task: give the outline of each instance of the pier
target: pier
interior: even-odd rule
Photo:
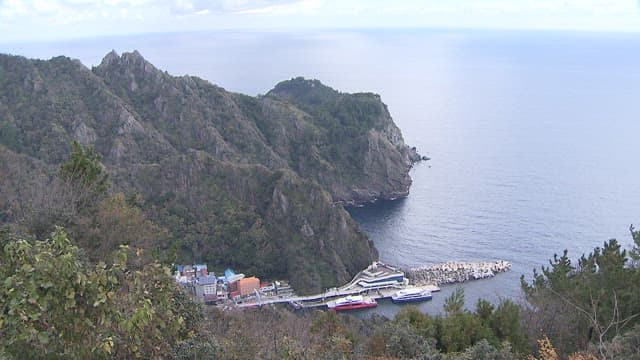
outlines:
[[[326,307],[328,302],[337,298],[352,295],[364,295],[376,299],[380,299],[386,297],[390,297],[392,293],[403,287],[405,279],[403,272],[391,266],[375,262],[366,269],[360,272],[347,284],[339,288],[331,288],[322,293],[305,296],[272,296],[264,294],[256,294],[255,301],[247,302],[237,305],[240,307],[254,307],[260,305],[287,303],[296,308],[319,308]]]
[[[256,291],[253,297],[235,305],[240,308],[249,308],[272,304],[288,304],[296,308],[322,308],[327,307],[328,302],[340,297],[352,295],[361,295],[376,300],[390,298],[392,294],[402,289],[418,288],[435,292],[440,290],[439,286],[447,284],[458,283],[492,277],[498,273],[508,271],[511,267],[511,262],[500,260],[493,262],[448,262],[429,266],[417,267],[404,271],[396,267],[379,262],[375,262],[364,270],[360,272],[348,283],[341,287],[329,289],[323,293],[305,296],[285,295],[278,295]]]
[[[305,296],[288,296],[282,297],[259,294],[258,293],[254,301],[238,304],[240,308],[252,307],[270,304],[287,303],[297,308],[322,308],[327,306],[328,302],[340,297],[352,295],[363,295],[368,298],[376,300],[390,298],[392,294],[402,289],[413,287],[417,287],[434,292],[439,291],[439,287],[432,284],[422,284],[418,286],[409,285],[409,281],[406,277],[404,272],[396,267],[378,262],[374,263],[359,273],[348,283],[341,287],[329,289],[323,293]]]

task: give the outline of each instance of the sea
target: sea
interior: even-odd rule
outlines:
[[[407,143],[432,160],[416,164],[411,171],[413,182],[410,195],[404,199],[384,201],[349,210],[365,232],[373,239],[383,262],[406,268],[458,260],[472,261],[507,260],[513,264],[512,270],[492,278],[463,284],[467,308],[473,310],[478,299],[524,301],[520,287],[520,276],[530,281],[533,269],[549,265],[549,259],[567,249],[573,261],[614,237],[629,250],[633,244],[628,227],[640,221],[640,35],[623,33],[491,31],[419,29],[343,29],[337,30],[273,31],[225,31],[119,36],[44,43],[0,43],[0,52],[45,59],[60,55],[76,58],[89,67],[98,65],[105,53],[138,50],[148,61],[174,75],[196,75],[234,92],[256,95],[266,93],[279,82],[298,76],[317,79],[342,92],[374,92],[381,95]],[[423,312],[441,314],[444,300],[457,286],[451,284],[435,294],[434,300],[418,305]],[[384,301],[374,312],[392,317],[400,308]]]

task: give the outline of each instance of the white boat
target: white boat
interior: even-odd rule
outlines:
[[[394,280],[390,281],[384,281],[372,283],[366,282],[367,281],[362,281],[358,282],[358,285],[364,288],[385,288],[402,285],[398,281]]]
[[[431,291],[425,289],[417,288],[408,288],[406,289],[400,290],[395,293],[391,295],[392,302],[397,303],[402,303],[424,301],[431,300],[432,296]]]
[[[327,304],[328,308],[336,311],[357,309],[372,308],[377,306],[377,302],[372,299],[366,299],[360,295],[354,295],[341,298],[331,301]]]

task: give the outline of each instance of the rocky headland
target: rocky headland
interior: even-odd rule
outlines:
[[[111,180],[111,193],[120,192],[141,200],[134,202],[150,220],[167,230],[168,236],[149,245],[156,251],[175,251],[177,259],[207,262],[215,269],[230,266],[244,272],[274,278],[289,278],[297,291],[310,292],[344,283],[378,256],[372,243],[341,206],[407,196],[411,185],[410,166],[421,159],[414,148],[408,147],[379,95],[368,93],[349,94],[336,91],[317,80],[295,78],[278,84],[264,96],[255,97],[233,93],[194,76],[173,76],[153,66],[136,51],[119,55],[111,51],[99,65],[90,69],[76,60],[61,56],[46,61],[0,54],[0,222],[17,224],[29,196],[47,187],[62,162],[68,158],[73,140],[94,148],[101,157],[101,163]]]

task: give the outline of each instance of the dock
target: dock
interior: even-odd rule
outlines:
[[[241,308],[253,307],[272,304],[290,304],[295,308],[322,308],[327,306],[328,302],[338,298],[353,295],[362,295],[377,300],[390,298],[392,294],[402,289],[417,287],[434,292],[440,291],[440,288],[433,284],[423,284],[419,286],[411,286],[403,271],[395,267],[379,262],[375,262],[364,270],[360,272],[348,283],[338,288],[329,289],[323,293],[305,296],[295,296],[277,297],[258,294],[255,301],[247,302],[237,305]]]
[[[361,271],[348,283],[338,288],[329,289],[322,293],[305,296],[264,294],[257,291],[252,299],[235,305],[240,308],[250,308],[273,304],[288,304],[297,309],[312,308],[326,308],[329,302],[338,298],[353,295],[361,295],[375,300],[388,299],[396,292],[403,289],[414,288],[436,292],[440,290],[439,286],[447,284],[458,283],[492,277],[501,272],[509,271],[512,263],[502,260],[492,262],[448,262],[434,265],[418,267],[405,270],[379,262],[375,262],[365,269]]]

